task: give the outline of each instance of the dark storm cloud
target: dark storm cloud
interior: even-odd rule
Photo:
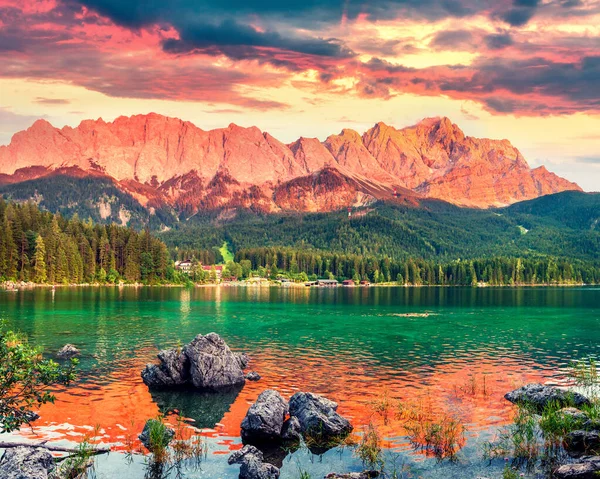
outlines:
[[[437,49],[442,49],[449,50],[461,48],[462,49],[471,47],[474,39],[472,32],[465,30],[450,30],[437,33],[431,41],[429,45]]]
[[[507,33],[501,33],[486,35],[484,38],[484,42],[488,49],[493,50],[499,50],[507,47],[513,45],[514,41],[510,33],[506,32]]]

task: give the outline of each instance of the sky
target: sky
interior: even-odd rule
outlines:
[[[102,117],[106,122],[122,115],[154,112],[189,120],[205,130],[231,124],[259,127],[287,143],[301,136],[323,139],[347,127],[362,132],[380,120],[395,127],[409,126],[426,117],[447,116],[469,135],[510,140],[534,168],[541,164],[592,192],[600,189],[600,0],[228,0],[0,0],[0,144],[8,144],[12,135],[42,117],[56,126],[76,125],[83,119]]]

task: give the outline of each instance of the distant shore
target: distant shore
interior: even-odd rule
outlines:
[[[100,287],[134,288],[151,287],[184,288],[192,286],[196,288],[229,287],[242,287],[246,288],[269,287],[311,289],[333,289],[340,288],[349,289],[402,287],[407,288],[460,287],[465,288],[491,288],[498,287],[502,288],[567,287],[597,286],[595,284],[575,283],[527,283],[508,285],[494,285],[486,283],[479,283],[475,285],[454,285],[426,284],[420,285],[389,283],[383,283],[364,285],[345,285],[341,284],[328,286],[308,285],[304,283],[285,282],[266,280],[264,281],[243,281],[212,283],[160,283],[156,284],[132,283],[86,283],[52,284],[42,283],[5,281],[0,284],[0,290],[7,291],[16,291],[24,289],[51,288],[49,289],[79,287],[87,287],[91,288]]]

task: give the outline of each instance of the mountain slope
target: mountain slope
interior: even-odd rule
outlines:
[[[578,186],[543,169],[530,169],[520,152],[506,140],[477,139],[467,136],[447,118],[429,118],[409,128],[397,129],[380,122],[362,135],[352,130],[344,130],[338,135],[331,135],[322,143],[315,139],[301,138],[288,146],[255,127],[245,128],[232,124],[226,128],[205,131],[188,122],[155,114],[118,117],[114,122],[86,120],[77,127],[55,128],[44,120],[38,120],[27,130],[15,134],[9,146],[0,146],[0,182],[13,184],[47,176],[52,172],[74,170],[111,179],[117,188],[130,195],[147,208],[171,208],[191,214],[204,210],[242,207],[269,213],[288,211],[330,211],[392,196],[393,189],[402,190],[402,196],[438,198],[460,205],[483,208],[507,205],[515,202],[565,190],[579,190]],[[332,188],[317,188],[321,183],[313,179],[339,178],[331,184]]]

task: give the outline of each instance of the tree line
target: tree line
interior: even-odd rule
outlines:
[[[91,220],[81,221],[76,214],[70,219],[41,210],[32,202],[22,204],[8,203],[0,198],[0,279],[7,280],[57,284],[62,283],[82,283],[89,282],[114,283],[119,281],[152,283],[175,282],[181,279],[174,270],[169,252],[165,244],[146,231],[138,232],[131,228],[112,225],[93,224]]]
[[[275,277],[282,272],[294,277],[351,279],[357,282],[364,280],[376,283],[393,282],[410,285],[475,285],[479,283],[494,285],[543,284],[600,284],[600,267],[579,261],[571,261],[548,256],[535,258],[505,257],[498,257],[441,262],[416,258],[400,259],[349,254],[341,254],[315,250],[299,250],[291,248],[272,247],[244,249],[237,251],[235,259],[238,264],[246,263],[246,270],[259,271],[266,276]]]

